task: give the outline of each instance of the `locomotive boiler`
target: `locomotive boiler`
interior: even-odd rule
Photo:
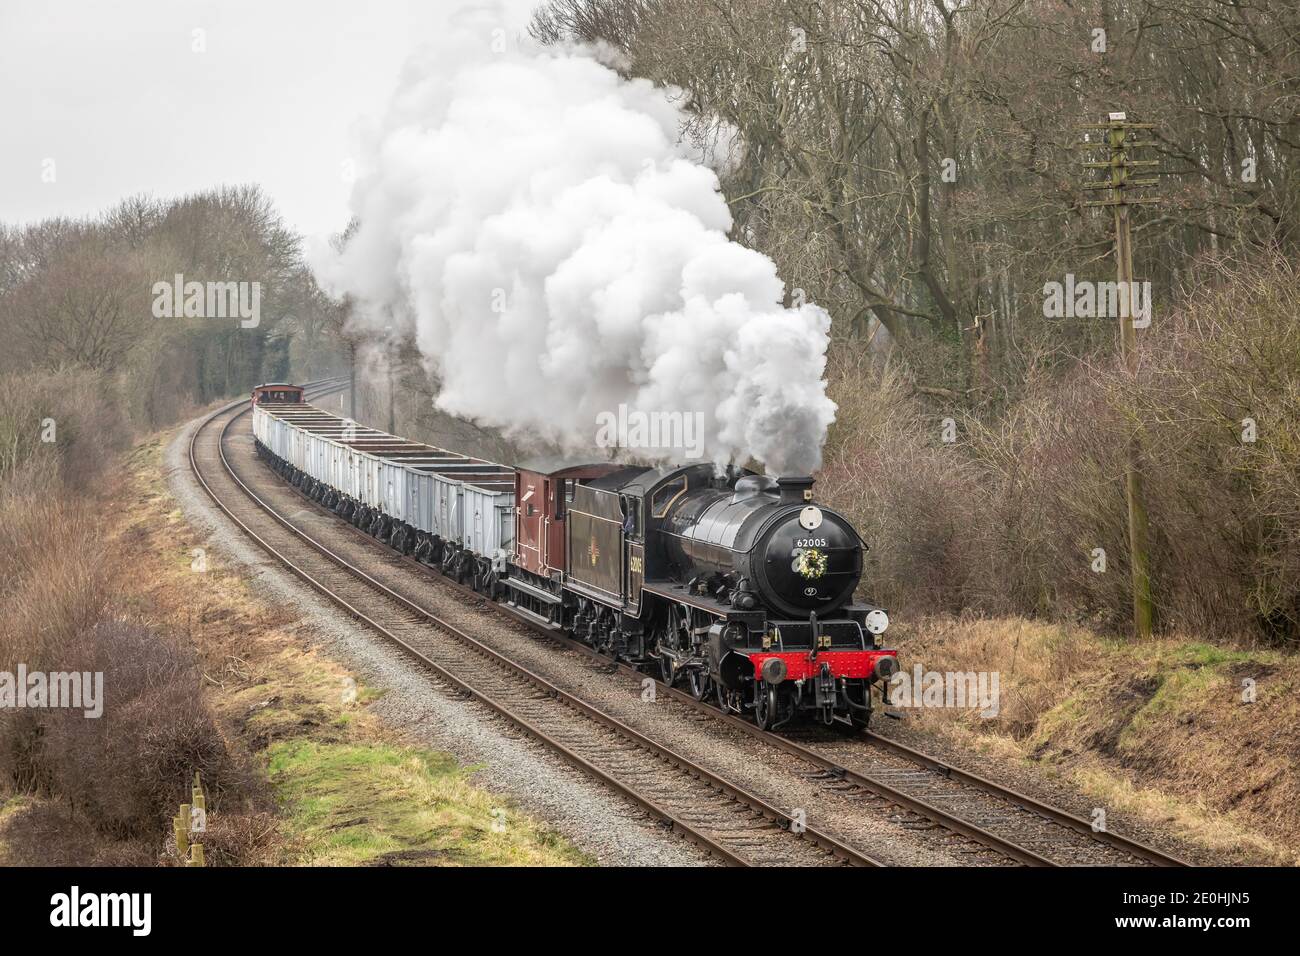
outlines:
[[[776,479],[749,474],[722,488],[707,487],[686,492],[669,510],[662,527],[668,572],[677,580],[700,582],[709,592],[722,594],[743,608],[765,602],[785,616],[807,618],[811,613],[825,615],[843,606],[851,597],[862,575],[862,542],[844,519],[811,503],[812,478]]]

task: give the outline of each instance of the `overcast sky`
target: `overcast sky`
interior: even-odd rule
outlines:
[[[357,155],[358,132],[384,110],[406,56],[435,29],[449,0],[0,0],[0,221],[15,225],[49,216],[96,214],[127,195],[144,191],[165,198],[225,183],[256,182],[274,199],[289,225],[308,236],[340,231],[346,225],[349,189],[343,165]],[[43,182],[42,174],[52,159],[54,182]]]

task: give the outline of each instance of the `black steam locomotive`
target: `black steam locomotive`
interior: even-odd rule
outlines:
[[[862,575],[863,543],[846,519],[813,503],[812,478],[773,479],[745,472],[718,475],[710,464],[668,469],[624,469],[566,487],[567,568],[562,587],[572,604],[569,626],[579,637],[629,660],[656,661],[664,682],[684,684],[697,699],[712,695],[723,709],[751,714],[761,727],[778,727],[799,713],[864,725],[872,711],[871,684],[888,679],[896,669],[896,652],[877,645],[889,621],[883,609],[851,602]]]

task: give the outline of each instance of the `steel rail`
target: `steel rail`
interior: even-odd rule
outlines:
[[[832,776],[857,785],[926,816],[943,827],[951,829],[1030,865],[1057,867],[1059,863],[908,794],[870,776],[846,767],[809,747],[774,731],[765,731],[740,716],[720,710],[717,706],[655,679],[662,692],[684,704],[723,721],[750,736],[765,741],[783,751],[812,763]],[[967,785],[1159,867],[1188,867],[1188,862],[1110,830],[1096,831],[1091,823],[1020,792],[869,731],[863,731],[864,741],[922,766],[942,776]],[[562,633],[554,632],[493,602],[492,607],[560,643],[629,674],[648,676],[631,664],[615,660]],[[472,589],[444,577],[415,561],[432,577],[473,594]]]
[[[1190,865],[1184,860],[1107,829],[1098,830],[1088,821],[974,773],[967,771],[920,751],[867,730],[864,734],[867,742],[922,765],[946,778],[976,787],[1061,825],[1157,866],[1166,867],[1185,867]]]

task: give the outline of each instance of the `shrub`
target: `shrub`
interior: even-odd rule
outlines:
[[[67,368],[51,372],[30,372],[0,377],[0,482],[12,489],[30,489],[48,493],[54,480],[76,488],[88,488],[117,452],[128,445],[131,434],[116,387],[106,374],[83,369]],[[52,428],[53,442],[43,440]]]
[[[912,387],[898,364],[839,351],[831,365],[832,395],[840,406],[821,476],[821,494],[855,521],[871,549],[863,593],[907,613],[967,610],[1057,617],[1122,632],[1132,619],[1124,474],[1130,443],[1137,442],[1151,528],[1152,573],[1159,618],[1164,627],[1294,642],[1300,637],[1300,329],[1300,285],[1294,264],[1275,258],[1262,263],[1207,263],[1184,307],[1142,332],[1135,374],[1114,357],[1094,355],[1053,376],[1035,371],[1013,402],[997,409],[973,411],[935,404]],[[958,440],[943,442],[944,418],[952,418]],[[1105,572],[1095,570],[1095,548],[1105,551]],[[1242,439],[1252,421],[1257,440]]]
[[[165,831],[196,770],[202,773],[215,810],[229,793],[232,811],[242,809],[245,794],[256,792],[252,769],[233,755],[202,696],[202,670],[192,650],[145,626],[115,618],[108,591],[105,550],[90,508],[60,495],[0,495],[0,669],[14,673],[21,662],[30,671],[60,672],[77,671],[103,674],[103,714],[94,720],[75,709],[0,709],[0,784],[9,790],[36,792],[61,799],[98,831],[116,838],[147,838],[151,843]]]

